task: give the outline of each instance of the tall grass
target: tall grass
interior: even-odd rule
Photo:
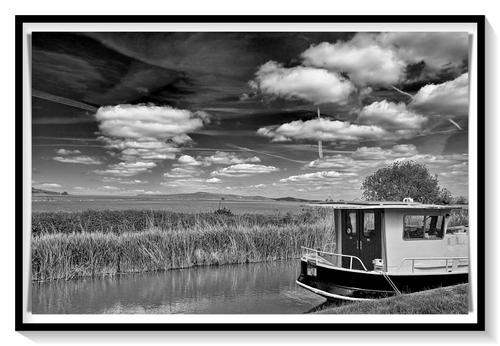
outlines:
[[[325,210],[305,210],[301,214],[280,216],[246,215],[183,214],[170,212],[114,211],[90,211],[79,213],[48,213],[34,214],[32,225],[32,280],[70,279],[75,277],[122,273],[164,270],[194,266],[281,260],[295,258],[300,255],[300,246],[317,247],[332,241],[334,233],[332,215]]]

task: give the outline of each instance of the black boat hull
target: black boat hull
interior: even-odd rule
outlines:
[[[461,272],[457,273],[450,272],[446,273],[423,274],[389,275],[390,280],[384,277],[381,273],[375,272],[369,272],[331,267],[318,264],[312,272],[305,260],[301,260],[301,273],[296,282],[301,286],[313,292],[330,299],[358,300],[377,299],[392,296],[397,294],[395,289],[390,285],[391,280],[398,290],[403,293],[410,293],[434,288],[454,285],[468,282],[468,273]]]

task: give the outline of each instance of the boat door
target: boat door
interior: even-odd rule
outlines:
[[[368,270],[373,270],[373,265],[372,261],[376,258],[381,258],[381,210],[344,210],[342,213],[343,227],[342,232],[342,254],[354,256],[358,257],[363,263]],[[352,269],[362,270],[363,268],[357,259],[352,259]],[[342,263],[344,268],[351,268],[351,262],[350,258],[343,258]]]

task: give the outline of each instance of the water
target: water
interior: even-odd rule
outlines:
[[[33,283],[32,288],[32,313],[37,314],[108,314],[131,313],[166,314],[184,313],[195,314],[292,314],[305,313],[324,303],[324,299],[298,286],[295,281],[299,273],[299,261],[280,262],[199,267],[155,273],[131,274],[100,278],[89,278],[67,281],[63,280],[45,283]]]

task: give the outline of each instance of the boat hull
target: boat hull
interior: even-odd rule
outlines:
[[[319,264],[311,271],[306,260],[301,260],[301,272],[297,282],[300,286],[329,299],[358,300],[366,300],[375,299],[393,296],[397,294],[395,290],[391,285],[389,281],[393,282],[400,292],[405,293],[416,292],[434,288],[453,285],[468,282],[468,273],[460,272],[455,273],[451,272],[426,274],[416,273],[401,275],[387,275],[390,280],[386,278],[379,272],[369,272],[324,266]]]

